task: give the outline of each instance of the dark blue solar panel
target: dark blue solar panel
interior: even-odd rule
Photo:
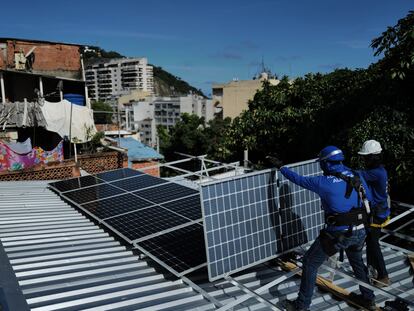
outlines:
[[[177,226],[190,222],[187,219],[158,206],[151,207],[108,219],[105,222],[113,228],[122,234],[131,241],[137,240],[155,233],[170,229]]]
[[[74,178],[57,182],[50,183],[49,185],[53,187],[59,191],[62,192],[73,190],[81,188],[98,184],[102,183],[103,181],[97,179],[93,176],[89,175],[87,176],[80,177],[78,178]]]
[[[93,187],[83,188],[76,190],[64,193],[65,198],[66,197],[75,203],[79,204],[83,204],[88,202],[102,199],[123,193],[123,191],[119,189],[103,183]]]
[[[88,203],[82,205],[82,209],[83,208],[100,219],[104,219],[129,212],[137,210],[151,206],[152,204],[131,194],[123,194],[121,195]]]
[[[202,214],[200,200],[200,196],[197,194],[186,198],[180,199],[167,203],[163,203],[162,206],[168,209],[186,217],[193,220],[197,220],[202,218]]]
[[[195,224],[137,243],[148,252],[162,261],[177,272],[185,274],[185,272],[206,263],[206,259],[204,239],[203,228],[200,224]]]
[[[135,177],[119,180],[109,183],[112,185],[123,189],[130,192],[149,187],[156,185],[158,185],[168,182],[164,180],[163,179],[154,177],[150,175],[146,175],[142,174],[142,175]]]
[[[121,168],[123,169],[119,169],[102,173],[97,174],[96,177],[107,182],[134,176],[142,175],[144,173],[128,168]]]
[[[175,183],[167,183],[158,186],[133,192],[135,194],[141,197],[149,200],[156,203],[161,203],[166,202],[177,199],[187,196],[192,195],[199,193],[198,191]]]

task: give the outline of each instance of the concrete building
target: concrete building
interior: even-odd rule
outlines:
[[[178,97],[150,97],[143,101],[139,101],[132,104],[133,114],[133,122],[131,122],[131,129],[139,131],[142,142],[152,146],[156,145],[156,125],[163,125],[168,129],[175,125],[180,120],[182,112],[183,113],[195,114],[200,117],[204,117],[207,122],[214,118],[214,108],[211,100],[196,95],[190,94],[190,95]]]
[[[94,100],[112,101],[115,102],[120,96],[129,94],[133,90],[139,90],[153,94],[154,90],[153,73],[153,67],[148,65],[147,58],[125,58],[121,59],[114,59],[90,65],[86,70],[86,82],[88,87],[90,98]]]
[[[57,42],[11,38],[0,38],[0,103],[22,102],[26,100],[30,102],[42,97],[49,101],[58,101],[62,99],[64,94],[71,93],[85,95],[86,105],[89,106],[83,74],[82,45]]]
[[[222,109],[223,118],[229,117],[234,118],[240,115],[241,112],[248,109],[248,101],[252,99],[257,91],[262,88],[263,81],[268,80],[272,85],[276,85],[281,81],[269,77],[267,73],[262,73],[258,79],[250,80],[238,80],[236,79],[230,82],[222,84],[213,84],[212,89],[213,101],[214,107],[217,109],[216,114]]]

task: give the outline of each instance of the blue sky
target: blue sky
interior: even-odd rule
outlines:
[[[151,63],[163,68],[209,94],[212,82],[227,82],[234,78],[249,79],[259,70],[262,59],[271,70],[278,75],[301,76],[309,72],[328,72],[338,68],[364,68],[376,60],[369,45],[370,41],[413,9],[413,2],[408,0],[345,0],[212,0],[208,1],[190,0],[172,0],[140,1],[112,0],[30,1],[22,0],[15,3],[8,1],[1,4],[0,37],[12,37],[66,42],[100,46],[106,50],[114,50],[126,56],[146,56]]]

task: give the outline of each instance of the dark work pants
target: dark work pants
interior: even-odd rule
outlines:
[[[381,228],[371,227],[367,231],[367,236],[366,240],[367,246],[366,245],[367,259],[367,264],[370,265],[377,270],[378,274],[377,278],[380,279],[388,276],[388,271],[387,273],[386,267],[379,243],[379,239],[381,236]]]
[[[318,237],[304,255],[300,289],[296,303],[298,308],[308,309],[311,303],[311,300],[314,290],[318,269],[328,257],[324,252],[321,245],[320,238]],[[338,249],[344,249],[353,270],[356,278],[369,284],[369,281],[367,271],[362,258],[362,250],[366,234],[364,229],[353,231],[351,236],[345,238],[334,246]],[[363,296],[367,300],[373,300],[375,297],[373,292],[366,287],[360,286],[360,290]]]

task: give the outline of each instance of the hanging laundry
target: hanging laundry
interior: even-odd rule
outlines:
[[[63,141],[60,142],[54,149],[50,151],[46,151],[39,147],[35,147],[26,153],[18,153],[9,147],[9,145],[1,141],[0,142],[0,172],[7,171],[16,171],[30,168],[36,165],[42,164],[46,164],[52,162],[62,162],[64,158],[63,155]]]
[[[46,129],[58,133],[63,138],[64,136],[71,137],[72,142],[81,143],[89,141],[96,132],[93,116],[93,111],[86,107],[72,104],[66,100],[55,103],[45,101],[41,107],[42,112],[47,124]]]

